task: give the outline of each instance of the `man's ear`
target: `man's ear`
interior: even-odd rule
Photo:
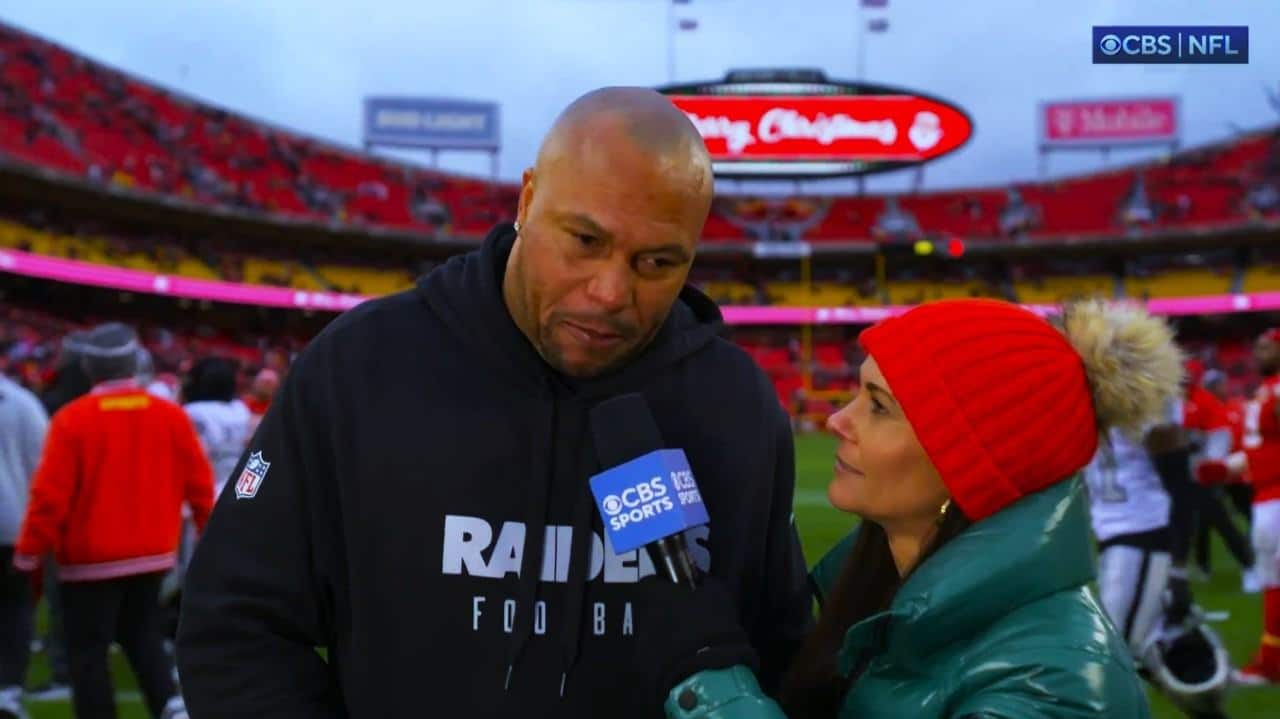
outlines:
[[[535,182],[535,175],[534,168],[528,167],[522,174],[521,188],[518,199],[518,203],[516,219],[523,227],[526,223],[526,214],[532,202]]]

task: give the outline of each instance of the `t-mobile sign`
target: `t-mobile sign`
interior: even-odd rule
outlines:
[[[1046,147],[1077,146],[1095,147],[1140,144],[1169,144],[1177,142],[1180,131],[1177,98],[1139,98],[1071,101],[1055,101],[1043,103],[1040,110],[1041,144]]]

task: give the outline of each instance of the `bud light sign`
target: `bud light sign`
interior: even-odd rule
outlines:
[[[499,109],[496,103],[436,98],[373,97],[365,99],[364,116],[365,144],[403,147],[471,149],[496,150],[500,144]]]
[[[709,518],[684,452],[676,448],[654,451],[596,475],[590,479],[590,486],[615,553],[624,553],[695,526],[708,524]]]

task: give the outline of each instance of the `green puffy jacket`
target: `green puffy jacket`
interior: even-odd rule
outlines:
[[[1125,645],[1086,586],[1094,576],[1087,511],[1082,484],[1072,479],[1036,494],[976,524],[944,546],[909,577],[887,611],[868,618],[849,629],[838,657],[841,670],[847,673],[865,659],[870,663],[845,697],[838,719],[868,719],[876,717],[1030,719],[1149,718],[1144,690]],[[748,669],[739,667],[698,673],[673,689],[665,705],[670,719],[783,719],[784,713],[762,693]],[[831,587],[853,543],[853,533],[831,550],[811,572],[820,596]]]

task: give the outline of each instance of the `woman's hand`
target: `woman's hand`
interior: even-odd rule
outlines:
[[[662,706],[672,688],[695,673],[706,670],[745,666],[754,671],[758,664],[758,658],[738,620],[736,607],[724,584],[714,575],[705,575],[695,589],[677,584],[658,574],[639,583],[633,605],[636,611],[637,665],[646,668],[646,679],[656,706]]]

